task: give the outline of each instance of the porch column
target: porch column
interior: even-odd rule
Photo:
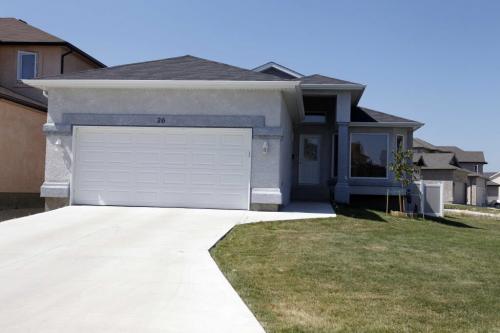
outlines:
[[[337,95],[336,110],[336,120],[338,127],[338,167],[337,182],[335,188],[335,201],[339,203],[349,203],[350,196],[348,179],[349,175],[349,128],[351,109],[351,93],[343,92]]]

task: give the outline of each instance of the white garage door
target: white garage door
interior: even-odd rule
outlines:
[[[76,127],[74,133],[75,158],[73,171],[72,200],[73,204],[143,206],[248,209],[249,205],[251,155],[251,129],[233,128],[164,128],[142,127]]]

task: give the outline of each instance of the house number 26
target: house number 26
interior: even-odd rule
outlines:
[[[162,124],[164,124],[166,121],[167,120],[163,117],[158,117],[157,119],[157,123]]]

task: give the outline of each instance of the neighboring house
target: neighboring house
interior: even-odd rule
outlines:
[[[416,137],[413,141],[414,162],[421,167],[421,172],[420,176],[421,180],[430,182],[441,181],[444,185],[444,203],[465,204],[483,206],[487,205],[486,184],[488,179],[482,174],[483,170],[483,165],[487,163],[484,157],[484,153],[479,151],[465,151],[455,146],[437,146]]]
[[[443,153],[447,151],[445,151],[435,146],[430,143],[418,138],[414,138],[413,142],[413,146],[412,149],[414,153]]]
[[[42,90],[25,85],[20,80],[103,67],[104,65],[75,47],[71,44],[14,18],[0,18],[0,152],[2,159],[0,166],[0,206],[19,206],[36,205],[40,203],[40,187],[44,177],[45,139],[42,128],[47,118],[47,98],[42,94]]]
[[[488,204],[491,204],[500,203],[500,172],[485,172],[484,174],[487,178],[488,176],[487,187],[487,198]]]
[[[466,204],[467,198],[468,177],[469,171],[460,168],[455,156],[453,153],[443,153],[437,152],[435,153],[414,153],[413,162],[420,167],[420,179],[427,182],[433,182],[437,181],[443,183],[443,187],[444,203]]]
[[[454,153],[460,165],[460,167],[468,170],[475,173],[479,174],[483,174],[483,166],[487,163],[485,159],[483,151],[465,151],[455,146],[438,146],[439,149],[446,152],[450,152]]]
[[[274,210],[294,199],[307,200],[334,200],[348,204],[352,195],[385,195],[387,190],[400,189],[389,167],[394,149],[412,147],[413,132],[421,123],[357,106],[365,89],[363,85],[320,75],[305,76],[279,65],[272,63],[250,70],[191,56],[178,57],[24,81],[49,93],[48,121],[44,128],[47,138],[46,178],[41,190],[49,209],[70,204],[194,207]]]

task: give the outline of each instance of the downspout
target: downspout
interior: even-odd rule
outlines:
[[[61,61],[60,74],[64,74],[64,58],[68,55],[74,52],[70,49],[69,51],[61,55]]]

